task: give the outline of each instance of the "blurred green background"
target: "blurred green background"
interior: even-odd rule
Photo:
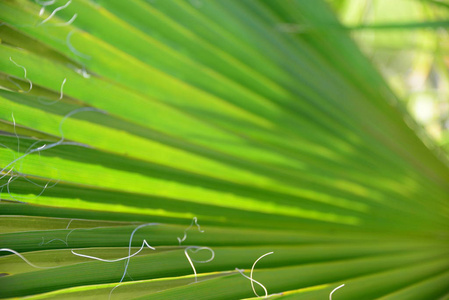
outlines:
[[[352,36],[366,55],[388,82],[401,100],[405,102],[409,111],[427,134],[436,141],[447,156],[449,152],[449,67],[449,2],[434,0],[329,0],[330,3],[343,24],[352,30]]]

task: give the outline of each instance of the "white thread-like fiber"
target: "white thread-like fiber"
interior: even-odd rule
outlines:
[[[332,294],[337,290],[345,286],[345,284],[343,284],[339,286],[332,290],[329,296],[329,300],[332,300]]]
[[[64,95],[63,90],[65,84],[67,80],[67,78],[64,78],[61,84],[60,89],[60,95],[58,99],[54,101],[49,102],[45,102],[41,100],[39,100],[39,102],[45,105],[52,105],[58,102],[63,99]],[[38,99],[40,98],[39,96]]]
[[[66,41],[67,46],[71,52],[78,56],[79,56],[86,59],[90,59],[91,57],[77,50],[71,43],[71,41],[70,41],[72,36],[75,31],[74,29],[67,34]],[[82,74],[84,78],[89,78],[90,76],[87,77],[87,75],[88,75],[84,69],[83,70]],[[85,73],[86,75],[84,75]]]
[[[196,283],[197,281],[197,274],[196,269],[193,263],[193,262],[202,263],[207,263],[213,260],[215,256],[215,253],[211,248],[207,247],[194,246],[190,246],[185,248],[184,253],[187,258],[188,261],[191,266],[194,273],[195,281]],[[199,261],[191,259],[187,251],[192,249],[196,249],[192,251],[192,252],[196,253],[202,250],[207,250],[211,252],[211,258],[207,260],[203,261]]]
[[[62,6],[55,8],[52,12],[48,17],[38,24],[38,26],[43,24],[50,20],[57,12],[61,10],[66,8],[67,6],[71,4],[72,0],[69,0],[67,3]]]
[[[201,230],[201,228],[199,224],[198,223],[197,217],[194,217],[192,221],[192,222],[189,227],[187,227],[184,231],[184,236],[182,238],[178,237],[177,237],[179,244],[180,245],[187,237],[187,231],[189,230],[195,225],[197,226],[198,230],[200,233],[204,233],[204,230]]]
[[[32,263],[29,261],[22,255],[16,251],[8,248],[2,248],[1,247],[0,252],[9,252],[14,254],[21,258],[24,261],[29,265],[32,267],[41,269],[45,269],[56,268],[54,267],[43,267],[37,266]]]
[[[257,281],[253,279],[253,275],[254,269],[258,261],[262,259],[264,257],[272,254],[275,252],[271,252],[264,254],[257,259],[253,264],[250,272],[250,276],[249,277],[242,272],[245,271],[237,268],[235,269],[240,272],[240,274],[251,281],[251,286],[254,293],[257,297],[262,297],[258,295],[254,287],[254,283],[259,284],[257,285],[261,286],[265,293],[265,298],[269,297],[268,296],[268,292],[264,285]]]
[[[156,249],[148,244],[146,240],[143,240],[142,246],[141,246],[139,250],[138,250],[134,253],[124,257],[116,259],[109,260],[100,258],[99,257],[91,256],[83,254],[77,253],[72,249],[71,252],[74,255],[86,258],[97,260],[104,262],[115,262],[127,259],[132,257],[136,255],[141,252],[144,248],[145,246],[149,248],[149,249],[156,250]]]
[[[38,152],[40,155],[40,152],[53,148],[60,145],[73,145],[85,147],[90,147],[81,143],[73,142],[64,142],[64,134],[62,130],[62,126],[66,120],[75,114],[82,112],[89,111],[94,111],[104,113],[106,114],[106,112],[96,108],[87,107],[83,107],[72,111],[65,115],[59,124],[59,131],[61,136],[60,140],[54,143],[48,144],[31,149],[40,141],[37,141],[30,146],[24,154],[18,157],[14,156],[13,160],[0,170],[0,179],[2,179],[6,176],[11,173],[11,176],[7,182],[7,183],[0,186],[0,195],[3,190],[3,187],[7,187],[8,194],[12,197],[13,200],[24,203],[21,201],[16,199],[11,193],[10,188],[10,184],[17,179],[22,176],[26,180],[38,186],[40,185],[34,182],[33,182],[18,172],[13,172],[16,164],[17,163],[29,155]],[[18,141],[18,151],[20,151],[20,140],[17,134],[16,129],[16,123],[13,113],[12,115],[15,135]],[[40,186],[44,189],[36,196],[36,198],[40,196],[49,186],[49,185],[52,180],[49,180],[44,186]],[[61,89],[61,96],[63,92],[63,89],[64,79]],[[49,187],[52,187],[57,184],[59,180],[53,185]]]
[[[29,87],[28,91],[24,91],[24,93],[27,93],[31,91],[33,86],[33,83],[27,77],[27,69],[23,66],[15,62],[12,58],[13,57],[9,57],[9,59],[12,63],[18,67],[23,69],[24,73],[24,79],[28,82],[30,87]],[[9,81],[10,81],[16,85],[21,90],[23,90],[22,87],[15,82],[13,81],[8,77]]]

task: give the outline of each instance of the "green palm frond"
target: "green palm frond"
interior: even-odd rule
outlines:
[[[0,297],[40,299],[236,299],[255,297],[249,277],[254,262],[265,254],[253,271],[255,293],[285,299],[327,299],[335,287],[334,299],[448,299],[449,168],[446,158],[437,151],[432,140],[416,134],[418,127],[392,91],[351,40],[342,27],[324,1],[204,0],[100,0],[44,1],[9,0],[0,2],[0,104],[1,229],[0,234]]]

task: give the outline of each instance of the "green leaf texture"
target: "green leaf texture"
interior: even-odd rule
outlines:
[[[38,299],[243,299],[266,295],[262,287],[245,277],[251,274],[274,299],[327,299],[336,286],[332,299],[449,299],[449,171],[447,159],[434,149],[434,143],[423,135],[392,91],[356,46],[323,0],[94,0],[46,1],[9,0],[0,2],[0,256],[0,297]],[[274,251],[259,261],[252,273],[251,268],[260,256]]]

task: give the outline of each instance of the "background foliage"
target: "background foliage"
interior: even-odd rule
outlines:
[[[437,150],[448,154],[449,104],[449,78],[448,74],[449,64],[449,37],[447,29],[449,25],[449,4],[444,1],[434,1],[424,0],[420,1],[408,0],[389,1],[383,0],[349,1],[341,0],[330,1],[344,24],[351,29],[351,34],[361,47],[363,51],[386,79],[414,117],[423,127],[423,132],[431,136],[438,144]]]

